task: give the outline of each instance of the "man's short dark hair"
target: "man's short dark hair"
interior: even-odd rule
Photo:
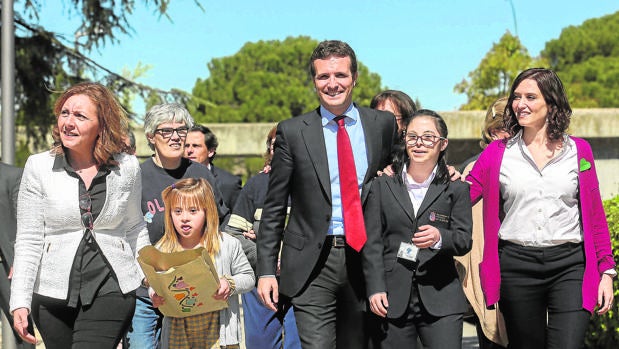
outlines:
[[[219,144],[217,139],[215,135],[209,128],[199,124],[195,124],[190,130],[190,132],[198,131],[204,134],[205,142],[205,146],[210,150],[216,149],[217,148]]]
[[[357,59],[354,51],[347,43],[337,40],[327,40],[320,42],[313,52],[310,58],[309,69],[311,79],[313,80],[316,70],[313,62],[318,59],[325,59],[332,56],[341,57],[350,57],[351,63],[350,70],[354,76],[357,72]]]

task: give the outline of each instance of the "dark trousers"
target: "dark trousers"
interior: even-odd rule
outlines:
[[[364,314],[360,302],[351,285],[351,278],[361,279],[361,274],[350,275],[347,266],[347,254],[354,252],[347,247],[332,247],[324,250],[310,279],[309,283],[301,293],[291,299],[293,307],[302,348],[307,349],[364,348],[366,339],[363,329]]]
[[[590,314],[582,308],[582,284],[585,262],[583,245],[570,243],[545,248],[525,247],[501,240],[499,249],[501,276],[500,306],[504,316],[509,342],[509,348],[544,349],[557,349],[582,348]]]
[[[125,295],[119,292],[102,295],[97,295],[90,306],[83,306],[79,303],[77,308],[68,307],[66,301],[42,296],[35,294],[33,298],[32,315],[47,349],[110,349],[115,347],[129,327],[135,307],[135,291]]]
[[[413,288],[408,308],[402,317],[395,319],[382,319],[382,332],[379,336],[378,342],[380,342],[379,347],[383,349],[396,349],[411,348],[416,349],[420,340],[424,349],[461,348],[462,344],[463,318],[463,314],[455,314],[439,317],[434,316],[428,313],[419,297],[416,285],[413,282]],[[376,337],[372,340],[376,344]]]

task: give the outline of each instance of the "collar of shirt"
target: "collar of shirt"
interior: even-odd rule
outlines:
[[[523,131],[521,130],[515,135],[507,140],[506,146],[509,148],[515,145],[519,145],[522,147],[526,147],[522,135],[523,137]],[[569,141],[569,137],[566,133],[563,136],[563,148],[564,148],[571,145]]]
[[[517,145],[523,157],[537,170],[537,165],[536,165],[532,155],[525,143],[522,136],[524,132],[521,130],[513,137],[507,142],[507,148]],[[561,160],[565,155],[568,150],[572,151],[572,148],[568,149],[571,145],[568,134],[563,135],[562,147],[559,153],[547,163],[544,167]]]
[[[320,114],[322,118],[322,126],[327,127],[329,123],[337,128],[337,123],[332,120],[340,115],[335,115],[329,111],[323,106],[321,104],[320,109]],[[343,114],[348,118],[352,119],[352,123],[356,123],[359,119],[359,114],[358,110],[354,104],[355,103],[351,103],[351,104]],[[344,123],[351,123],[346,118]]]
[[[430,185],[435,176],[437,166],[435,166],[431,173],[426,180],[422,183],[418,183],[413,180],[411,176],[410,178],[407,173],[407,166],[404,166],[402,174],[403,180],[408,193],[409,198],[413,206],[415,216],[419,210],[427,192]]]
[[[56,154],[54,160],[52,169],[56,171],[63,169],[68,173],[74,175],[72,176],[77,176],[76,172],[68,162],[64,154]],[[98,174],[97,172],[96,178],[104,175],[106,175],[113,170],[118,169],[118,166],[114,165],[108,166],[105,164],[99,166]]]
[[[437,170],[437,166],[436,164],[431,173],[425,181],[421,183],[417,183],[413,178],[408,175],[407,171],[408,165],[404,165],[401,176],[402,174],[403,181],[406,186],[407,190],[416,189],[427,189],[435,177]]]
[[[519,132],[512,137],[507,140],[506,145],[507,148],[511,147],[519,142],[522,137],[522,130],[519,131]]]

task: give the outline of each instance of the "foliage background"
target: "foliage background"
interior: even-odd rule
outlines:
[[[130,116],[135,116],[131,108],[131,100],[136,96],[151,100],[184,102],[185,95],[179,91],[162,91],[136,82],[135,79],[148,70],[148,66],[137,66],[133,72],[113,72],[87,57],[89,53],[108,44],[112,45],[119,42],[119,37],[132,34],[132,29],[129,19],[136,5],[136,0],[70,0],[56,1],[67,8],[68,15],[79,19],[80,24],[71,39],[50,31],[39,25],[38,13],[46,0],[14,0],[14,6],[24,10],[14,13],[15,31],[15,97],[16,125],[21,126],[27,140],[22,144],[18,144],[17,155],[21,155],[21,147],[38,151],[48,148],[46,137],[50,132],[51,126],[56,120],[52,112],[53,105],[60,92],[73,84],[87,80],[98,81],[107,86],[116,94]],[[170,0],[141,0],[145,5],[153,9],[153,13],[166,17]],[[22,165],[25,160],[16,157],[17,163]],[[193,1],[200,8],[198,0]]]
[[[454,92],[467,94],[467,102],[461,106],[460,110],[485,110],[494,100],[507,94],[512,80],[524,69],[535,67],[546,67],[554,70],[563,82],[572,108],[619,108],[619,34],[619,12],[610,15],[587,20],[578,26],[570,26],[563,29],[559,37],[547,42],[539,57],[531,57],[517,36],[507,32],[492,47],[482,60],[477,68],[469,73],[468,77],[454,87]]]
[[[619,300],[619,278],[615,278],[613,284],[615,303],[614,308],[604,315],[594,315],[590,321],[585,344],[587,348],[593,348],[614,349],[619,348],[619,312],[617,308],[617,303]],[[619,195],[614,198],[604,201],[604,206],[611,236],[612,250],[613,248],[615,261],[619,266]]]
[[[198,79],[192,91],[192,98],[188,101],[189,110],[199,123],[226,122],[276,122],[306,113],[317,107],[318,102],[309,73],[309,58],[319,41],[306,36],[289,37],[282,41],[277,40],[261,41],[246,44],[233,56],[213,59],[207,64],[211,75],[205,79]],[[368,106],[372,97],[383,89],[380,76],[372,72],[358,60],[358,78],[355,90],[355,100],[359,105]]]
[[[562,80],[566,88],[572,107],[585,108],[610,108],[619,106],[619,34],[619,12],[614,14],[588,20],[579,26],[570,26],[562,30],[559,38],[549,41],[541,53],[542,57],[549,61],[551,67],[555,70]]]

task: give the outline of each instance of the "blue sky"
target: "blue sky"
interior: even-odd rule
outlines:
[[[356,52],[358,59],[381,77],[384,86],[401,90],[420,100],[424,107],[441,111],[455,110],[466,101],[465,96],[454,92],[453,87],[477,67],[482,58],[507,30],[516,33],[511,4],[509,0],[341,0],[337,1],[255,0],[202,1],[203,12],[191,0],[174,0],[168,9],[173,22],[154,14],[154,8],[144,8],[141,1],[136,1],[137,9],[130,17],[134,32],[129,36],[118,34],[120,42],[94,52],[89,56],[110,69],[119,73],[124,68],[133,69],[140,62],[151,65],[152,69],[138,81],[165,90],[177,88],[190,92],[198,78],[208,78],[207,64],[211,59],[235,54],[246,43],[261,40],[281,40],[289,36],[305,35],[317,40],[336,39],[348,42]],[[521,41],[532,56],[537,56],[549,40],[558,38],[563,28],[572,25],[579,25],[585,20],[613,13],[619,10],[619,0],[568,1],[562,0],[512,0],[516,15],[517,31]],[[70,1],[44,0],[39,22],[49,30],[63,34],[72,40],[77,26],[74,16],[65,5]],[[139,114],[145,112],[136,106],[135,111]]]

